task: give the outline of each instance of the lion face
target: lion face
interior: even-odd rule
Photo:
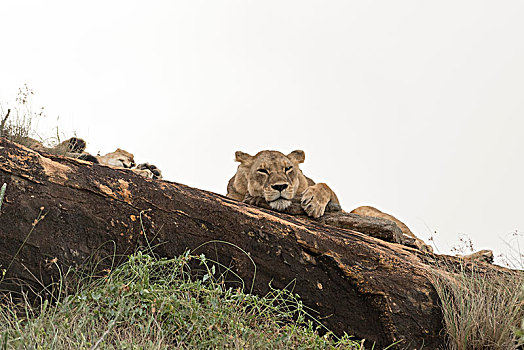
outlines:
[[[133,154],[119,148],[114,152],[112,152],[105,155],[97,157],[98,160],[101,164],[113,166],[127,168],[131,168],[135,166],[134,158]]]
[[[282,211],[291,206],[291,199],[295,197],[300,184],[299,177],[302,174],[298,165],[304,161],[305,156],[303,151],[294,151],[287,155],[287,156],[277,151],[262,151],[253,156],[239,151],[235,153],[237,161],[241,163],[239,171],[244,172],[247,179],[247,191],[251,197],[263,197],[269,204],[272,209]]]

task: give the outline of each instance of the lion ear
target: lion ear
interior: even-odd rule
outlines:
[[[251,161],[253,157],[250,155],[246,153],[240,151],[236,151],[235,154],[235,161],[245,164]]]
[[[298,163],[303,163],[305,159],[305,155],[304,151],[300,150],[296,150],[287,155],[287,156],[289,159]]]

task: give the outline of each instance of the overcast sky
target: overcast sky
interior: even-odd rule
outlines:
[[[372,205],[403,220],[417,235],[426,240],[433,232],[439,251],[444,253],[457,244],[460,234],[468,234],[477,249],[492,248],[496,255],[510,250],[504,241],[516,247],[511,233],[524,233],[524,1],[516,1],[224,1],[45,1],[1,0],[0,5],[0,102],[5,106],[13,102],[18,89],[25,83],[35,90],[34,107],[45,106],[48,116],[38,124],[42,133],[53,134],[56,124],[65,137],[75,133],[88,141],[88,152],[105,154],[119,147],[134,153],[137,162],[152,162],[162,169],[165,179],[224,194],[228,180],[235,173],[234,152],[240,150],[253,154],[264,148],[285,152],[303,148],[307,157],[301,169],[317,182],[326,182],[334,189],[346,211],[361,205]]]

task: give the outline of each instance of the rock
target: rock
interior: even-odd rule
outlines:
[[[255,207],[213,193],[166,181],[142,178],[129,170],[113,168],[76,159],[38,153],[0,138],[0,183],[7,183],[7,190],[0,216],[0,268],[7,270],[0,287],[4,291],[38,291],[60,278],[60,272],[88,262],[102,270],[120,262],[139,248],[155,247],[153,252],[158,256],[171,257],[182,254],[188,249],[216,260],[231,269],[242,278],[246,290],[262,296],[269,291],[268,283],[277,288],[293,287],[293,292],[299,294],[306,306],[318,312],[313,315],[339,336],[345,332],[381,348],[399,340],[398,348],[414,349],[443,347],[442,317],[437,295],[427,276],[438,256],[422,253],[412,248],[382,240],[399,241],[398,227],[379,219],[361,218],[355,215],[341,212],[331,212],[317,221]],[[231,279],[231,286],[243,286]]]

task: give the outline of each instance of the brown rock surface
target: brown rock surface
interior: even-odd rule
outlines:
[[[7,191],[0,215],[0,268],[10,267],[0,285],[1,290],[19,290],[20,286],[39,289],[59,278],[58,266],[63,270],[70,266],[82,264],[87,260],[100,261],[100,267],[110,267],[111,257],[128,255],[147,242],[155,247],[155,254],[171,257],[182,253],[189,248],[234,269],[258,295],[266,293],[270,282],[274,287],[283,288],[291,283],[306,305],[318,311],[321,321],[337,334],[347,333],[377,343],[379,348],[400,340],[400,348],[420,349],[423,343],[426,349],[435,349],[443,344],[442,321],[436,294],[427,277],[428,270],[427,259],[438,259],[408,247],[383,241],[341,226],[360,230],[395,242],[398,228],[386,222],[372,221],[342,212],[331,212],[317,222],[306,218],[292,216],[255,207],[229,199],[223,196],[171,182],[145,179],[128,170],[112,168],[74,159],[41,154],[0,138],[0,183],[7,183]],[[33,223],[40,213],[46,216],[31,231]],[[49,262],[56,258],[56,265]],[[249,258],[255,262],[256,270]]]

